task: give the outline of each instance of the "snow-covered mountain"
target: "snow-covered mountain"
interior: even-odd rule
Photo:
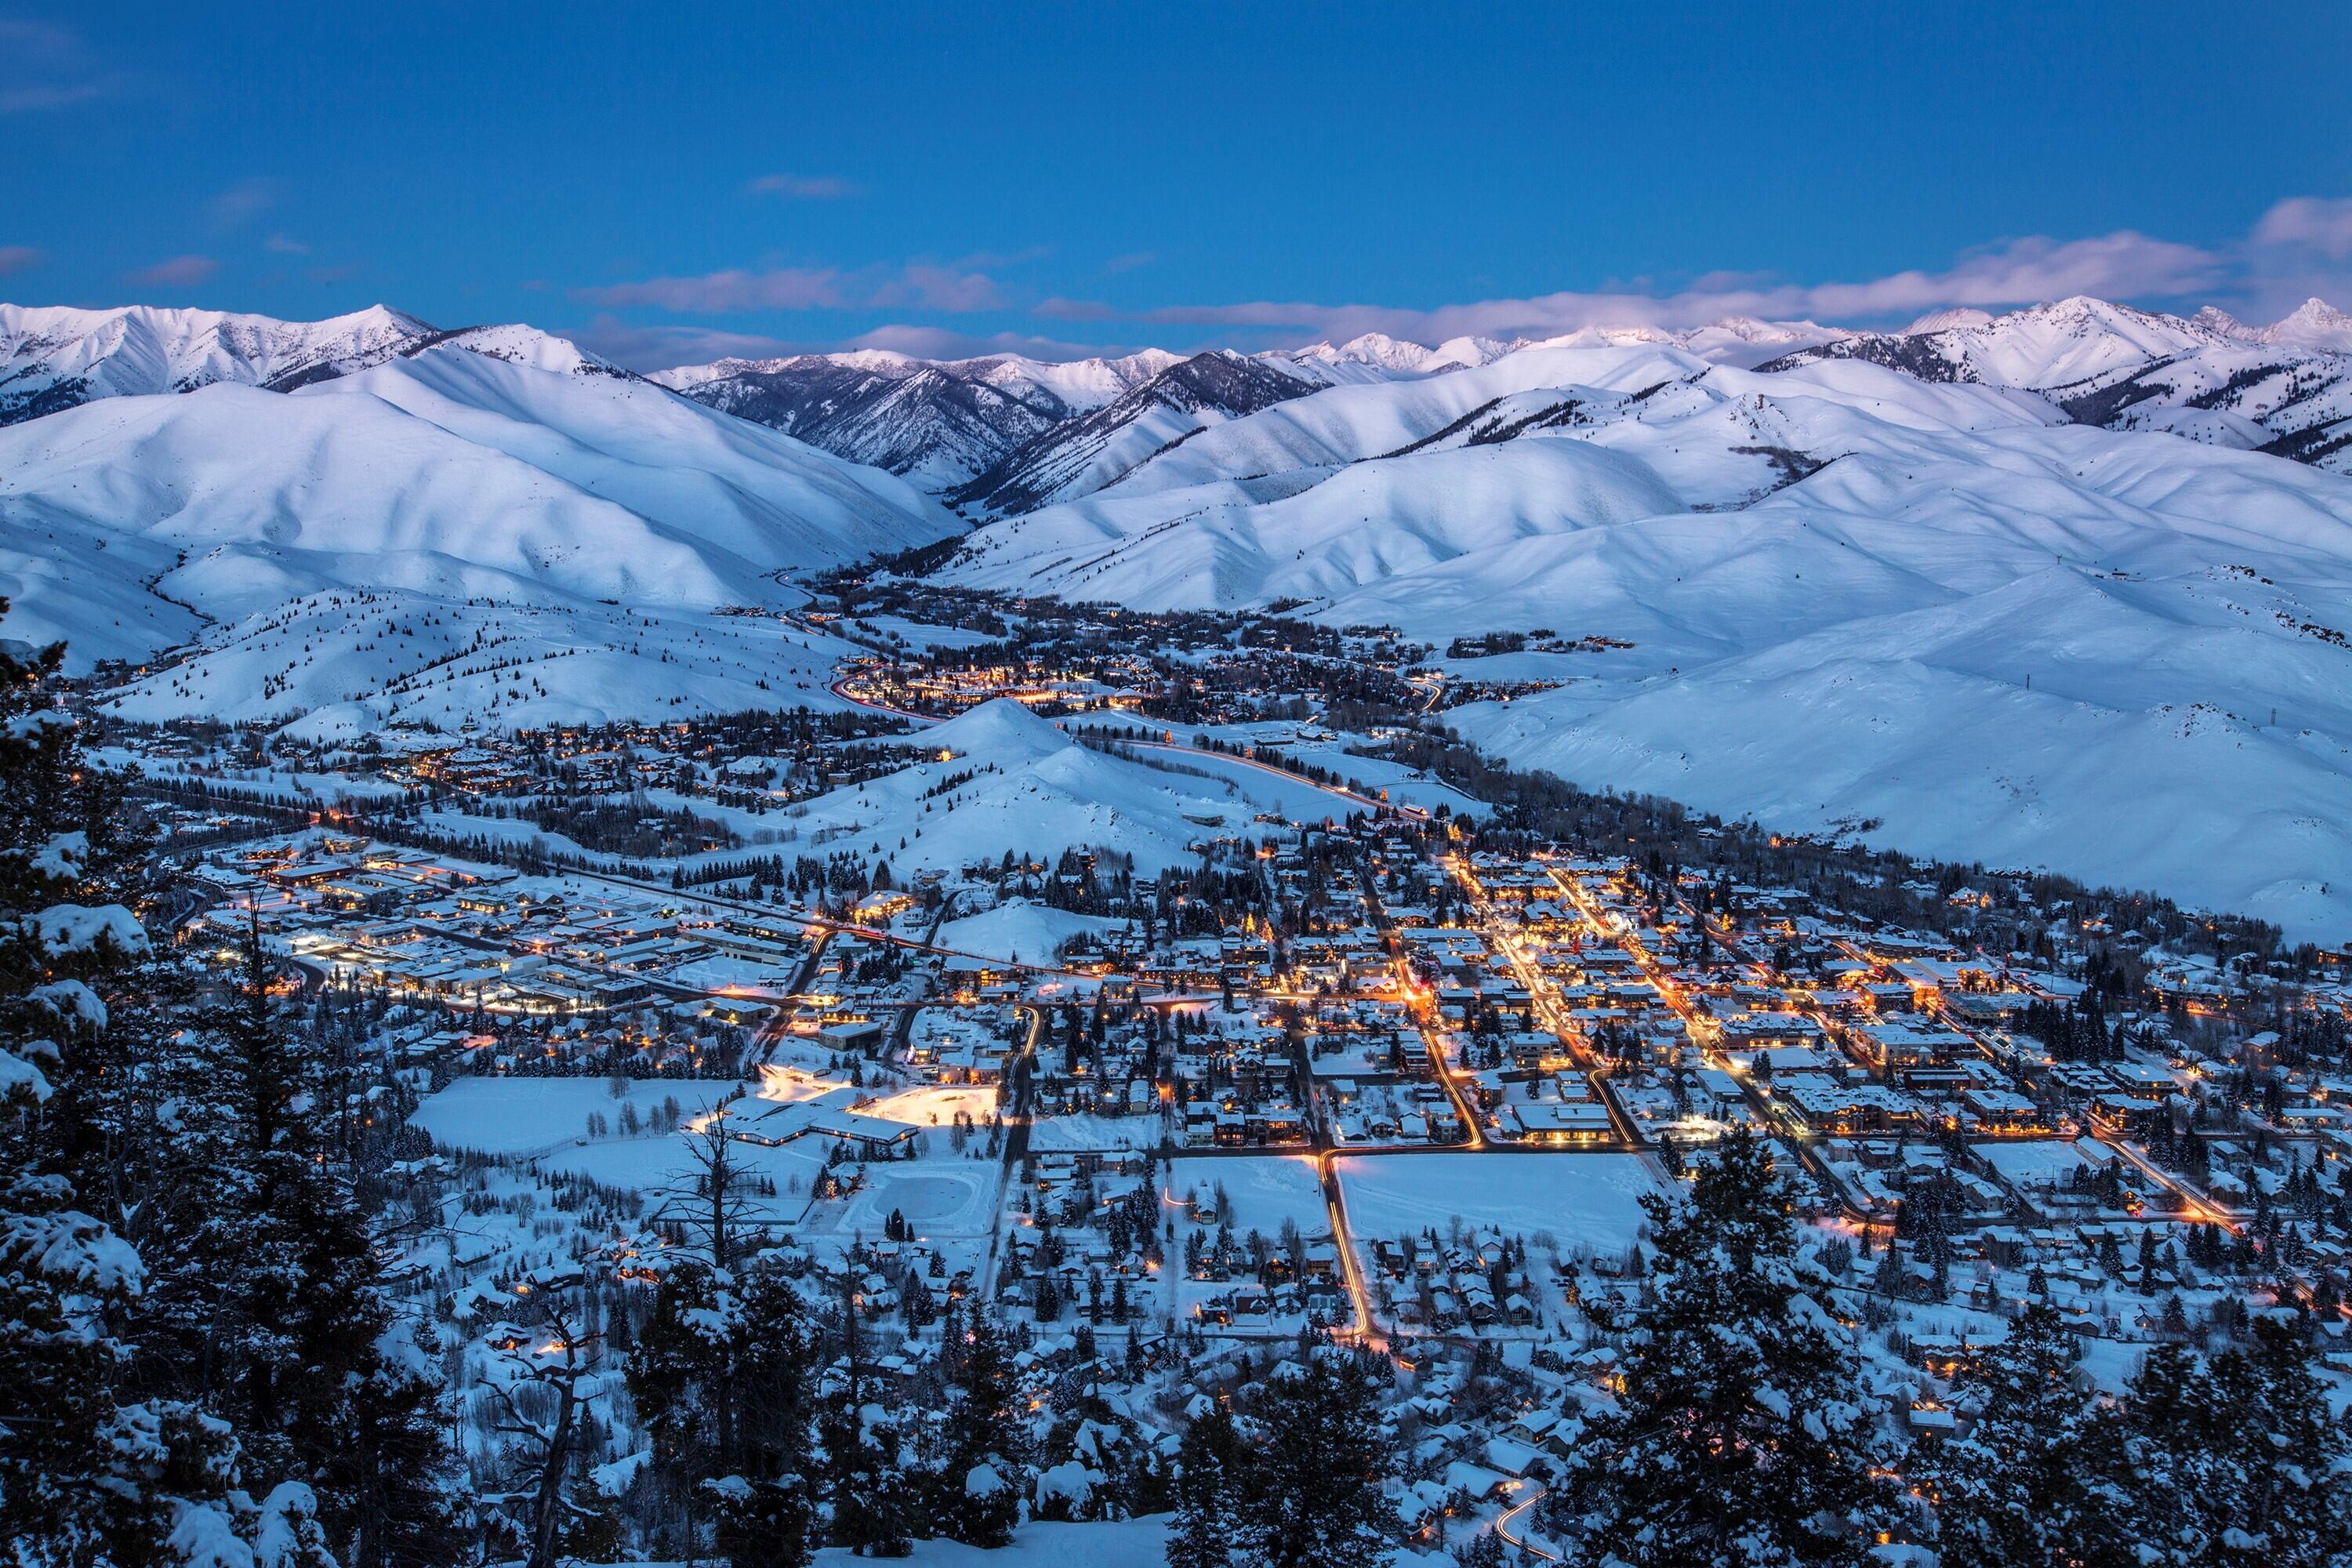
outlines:
[[[1132,857],[1138,874],[1158,874],[1194,861],[1203,832],[1247,832],[1255,813],[1282,799],[1280,784],[1244,770],[1170,772],[1089,748],[1015,701],[999,698],[904,740],[913,755],[898,772],[810,800],[793,820],[802,833],[818,840],[907,842],[891,856],[894,867],[950,868],[1043,845],[1104,847]]]
[[[699,691],[695,662],[744,629],[707,626],[719,606],[783,603],[772,576],[934,542],[955,525],[906,482],[695,404],[526,328],[463,334],[284,395],[226,381],[184,394],[112,396],[0,430],[0,583],[15,636],[67,637],[77,667],[107,658],[137,660],[195,637],[206,650],[169,678],[198,710],[256,718],[362,698],[416,673],[401,657],[428,646],[412,636],[369,658],[321,659],[351,595],[400,595],[404,622],[471,626],[488,605],[530,612],[536,647],[599,650],[665,668],[607,678],[584,698],[656,706]],[[132,705],[157,711],[180,700],[152,680]],[[202,703],[192,695],[207,658],[229,661]],[[740,694],[757,689],[757,659],[738,659]],[[246,667],[255,646],[274,649],[265,680]]]
[[[1465,339],[1431,348],[1378,335],[1267,353],[1142,354],[1058,365],[1009,356],[932,363],[879,351],[698,366],[640,379],[527,326],[440,331],[387,310],[302,326],[198,312],[7,310],[0,444],[0,579],[16,636],[68,636],[79,664],[199,644],[119,697],[125,713],[210,712],[351,732],[399,718],[502,723],[829,700],[825,672],[841,646],[776,614],[794,599],[778,574],[953,537],[952,506],[988,518],[940,572],[949,582],[1157,607],[1276,605],[1335,622],[1386,622],[1438,645],[1490,628],[1530,633],[1528,651],[1458,662],[1461,675],[1542,687],[1449,715],[1466,735],[1526,763],[1796,826],[1866,832],[1926,853],[2052,866],[2269,917],[2298,934],[2341,936],[2352,908],[2352,323],[2317,300],[2268,327],[2074,300],[2008,313],[1938,312],[1895,334],[1738,321],[1681,332],[1593,328],[1538,344]]]
[[[318,322],[289,322],[256,315],[135,306],[106,310],[0,305],[0,424],[12,423],[103,397],[183,392],[222,382],[281,389],[376,363],[435,335],[435,328],[383,305]]]
[[[1794,827],[1861,829],[1917,851],[2063,868],[2265,916],[2307,936],[2352,924],[2352,481],[2272,457],[2074,422],[2047,397],[1955,374],[1928,381],[1847,355],[1744,372],[1666,346],[1521,349],[1475,371],[1322,391],[1224,421],[1138,463],[1092,495],[982,527],[942,574],[976,585],[1160,607],[1283,605],[1328,622],[1391,624],[1439,645],[1486,627],[1553,633],[1563,649],[1465,662],[1462,674],[1562,685],[1448,717],[1482,745],[1589,784],[1636,788]],[[2084,359],[2085,345],[2052,341],[2045,352]]]
[[[998,514],[1027,511],[1058,500],[1092,494],[1163,450],[1216,425],[1318,391],[1319,384],[1263,359],[1215,350],[1179,362],[1090,414],[1055,426],[1024,441],[948,498],[957,506]]]
[[[1010,356],[929,362],[877,349],[760,361],[734,359],[656,372],[652,379],[708,405],[787,432],[844,457],[899,473],[982,513],[1005,514],[1081,495],[1118,476],[1123,458],[1271,399],[1331,387],[1417,379],[1480,367],[1530,347],[1669,345],[1713,363],[1749,365],[1845,335],[1809,321],[1774,323],[1737,317],[1678,333],[1649,328],[1597,328],[1538,343],[1465,335],[1431,347],[1372,331],[1341,343],[1188,359],[1162,351],[1055,363]],[[1114,435],[1139,418],[1151,444]]]
[[[1178,362],[1178,356],[1157,349],[1126,356],[1054,363],[1010,354],[932,363],[886,351],[870,350],[764,360],[733,359],[658,372],[652,379],[714,408],[775,428],[845,458],[896,472],[936,491],[964,484],[1042,432],[1101,407]]]
[[[1967,381],[2040,391],[2084,423],[2166,433],[2212,445],[2252,448],[2344,470],[2352,469],[2352,319],[2315,298],[2270,327],[2253,328],[2210,306],[2186,319],[2077,297],[1992,318],[1981,312],[1939,312],[1899,334],[1855,334],[1796,352],[1764,367],[1769,369],[1826,358],[1864,359],[1929,381]]]

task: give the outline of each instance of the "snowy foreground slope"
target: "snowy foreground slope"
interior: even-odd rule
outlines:
[[[1917,851],[2008,864],[2039,864],[2273,918],[2298,935],[2341,936],[2352,912],[2352,480],[2305,464],[2158,435],[2074,426],[2044,397],[1961,379],[1927,383],[1895,370],[1837,356],[1765,374],[1717,366],[1669,348],[1526,351],[1439,378],[1322,391],[1206,430],[1091,497],[982,529],[944,575],[974,585],[1166,607],[1286,604],[1329,622],[1385,622],[1437,643],[1489,627],[1618,639],[1633,647],[1495,660],[1491,674],[1563,683],[1512,702],[1457,709],[1449,718],[1479,744],[1589,784],[1643,789],[1793,828],[1859,830]]]
[[[952,525],[905,482],[693,404],[526,329],[489,329],[284,395],[225,382],[183,395],[110,397],[0,430],[0,583],[21,636],[68,637],[78,667],[103,658],[140,659],[201,633],[206,652],[132,693],[125,710],[268,718],[382,693],[480,638],[523,637],[498,657],[570,657],[559,679],[580,717],[676,705],[738,707],[799,667],[753,645],[727,652],[696,643],[741,643],[749,625],[709,624],[716,607],[781,603],[774,574],[833,564],[941,538]],[[689,658],[718,681],[684,678]],[[388,595],[354,613],[354,595]]]

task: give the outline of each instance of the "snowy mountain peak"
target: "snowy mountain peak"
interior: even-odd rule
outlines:
[[[1443,368],[1478,368],[1525,346],[1525,339],[1507,342],[1488,337],[1466,335],[1447,340],[1432,351],[1423,369],[1433,371]]]
[[[2352,317],[2314,296],[2287,316],[2265,329],[2258,335],[2262,342],[2352,353]]]
[[[1906,337],[1919,336],[1962,328],[1982,327],[1990,324],[1994,319],[1990,313],[1976,308],[1955,307],[1933,310],[1920,316],[1895,335]]]
[[[383,305],[315,322],[292,322],[255,315],[200,310],[131,306],[100,310],[0,304],[0,425],[16,422],[102,397],[181,392],[224,382],[284,389],[383,362],[432,334],[434,329],[414,317]]]
[[[560,374],[629,376],[633,374],[582,349],[570,341],[520,322],[460,329],[447,333],[435,333],[404,350],[408,354],[436,351],[465,351],[527,367]]]
[[[2192,324],[2217,337],[2236,342],[2261,342],[2261,333],[2228,311],[2212,305],[2201,307],[2189,320]]]
[[[1363,363],[1397,374],[1416,374],[1427,367],[1434,353],[1429,347],[1376,332],[1367,332],[1335,347],[1327,341],[1291,353],[1287,357],[1299,362],[1312,361]]]

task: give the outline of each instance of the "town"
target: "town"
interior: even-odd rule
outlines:
[[[952,1375],[958,1329],[983,1312],[1008,1335],[1037,1445],[1022,1486],[1033,1518],[1110,1521],[1163,1507],[1181,1413],[1246,1383],[1254,1361],[1318,1342],[1378,1357],[1407,1461],[1387,1488],[1398,1540],[1434,1552],[1486,1535],[1533,1560],[1557,1553],[1543,1500],[1585,1425],[1623,1389],[1624,1318],[1650,1288],[1653,1208],[1736,1134],[1760,1142],[1795,1225],[1860,1340],[1873,1417],[1907,1444],[1966,1434],[1970,1351],[2036,1304],[2063,1322],[2084,1390],[2122,1388],[2153,1348],[2242,1340],[2257,1321],[2291,1323],[2331,1377],[2351,1378],[2352,969],[2344,952],[2283,950],[2259,928],[2031,874],[1926,864],[1494,771],[1445,737],[1446,663],[1370,627],[1343,640],[1234,617],[1138,646],[1122,616],[849,584],[832,612],[883,645],[840,671],[837,710],[551,733],[382,733],[361,746],[305,745],[226,727],[104,725],[95,752],[157,816],[184,903],[174,940],[228,975],[260,952],[289,1000],[362,1039],[371,1109],[400,1123],[386,1178],[410,1224],[392,1271],[462,1383],[497,1379],[518,1322],[559,1290],[642,1326],[666,1267],[726,1228],[834,1307],[829,1378],[876,1378],[922,1404]],[[614,1392],[568,1468],[605,1507],[652,1483],[644,1425]],[[517,1462],[479,1405],[467,1448],[486,1490]]]

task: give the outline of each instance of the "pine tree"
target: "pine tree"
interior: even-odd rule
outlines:
[[[1936,1500],[1938,1552],[1946,1568],[1997,1568],[2019,1563],[2090,1563],[2105,1561],[2114,1545],[2112,1511],[2103,1488],[2111,1476],[2116,1447],[2094,1421],[2087,1400],[2074,1387],[2074,1352],[2058,1310],[2044,1301],[2029,1305],[2003,1342],[1979,1354],[1958,1398],[1976,1416],[1969,1434],[1927,1450],[1917,1468],[1918,1479]]]
[[[1852,1342],[1808,1296],[1829,1282],[1798,1250],[1761,1141],[1743,1128],[1716,1145],[1686,1194],[1645,1197],[1656,1254],[1653,1301],[1635,1314],[1620,1407],[1593,1416],[1546,1510],[1555,1534],[1572,1542],[1571,1563],[1624,1563],[1637,1568],[1756,1568],[1819,1564],[1863,1568],[1874,1533],[1892,1520],[1892,1487],[1874,1474],[1871,1412],[1857,1397],[1859,1361]]]
[[[791,1280],[777,1269],[756,1263],[740,1277],[687,1257],[667,1270],[631,1356],[628,1381],[660,1475],[691,1511],[709,1512],[719,1549],[733,1563],[786,1568],[806,1561],[809,1551],[812,1442],[809,1375],[813,1347],[806,1307]]]
[[[12,1563],[72,1564],[161,1561],[175,1528],[236,1537],[227,1495],[236,1479],[236,1445],[231,1428],[179,1400],[135,1398],[128,1385],[139,1348],[121,1326],[152,1276],[119,1226],[125,1213],[114,1181],[127,1143],[147,1133],[126,1120],[124,1051],[110,1028],[114,1010],[141,977],[148,938],[130,908],[139,844],[111,788],[83,763],[74,725],[52,707],[47,689],[62,664],[62,644],[24,657],[0,640],[0,1514]]]
[[[1388,1562],[1392,1547],[1382,1483],[1395,1469],[1395,1441],[1380,1407],[1374,1363],[1361,1354],[1319,1348],[1301,1361],[1283,1364],[1257,1391],[1247,1410],[1259,1435],[1240,1471],[1243,1560],[1278,1568],[1368,1568]]]
[[[944,1450],[932,1479],[932,1521],[944,1533],[964,1543],[992,1549],[1009,1543],[1020,1513],[1022,1469],[1028,1445],[1016,1410],[1017,1390],[1012,1361],[1001,1330],[984,1312],[974,1308],[954,1370],[954,1384],[947,1403]]]
[[[2132,1483],[2124,1524],[2140,1565],[2221,1564],[2224,1568],[2319,1568],[2352,1560],[2352,1484],[2338,1468],[2348,1454],[2344,1430],[2329,1419],[2322,1390],[2310,1368],[2308,1346],[2281,1324],[2258,1323],[2252,1352],[2230,1350],[2201,1361],[2179,1344],[2157,1347],[2112,1419]]]
[[[1230,1411],[1221,1405],[1193,1421],[1184,1434],[1180,1453],[1180,1471],[1175,1483],[1176,1516],[1165,1547],[1168,1568],[1228,1568],[1239,1532],[1237,1485],[1244,1456],[1241,1440]]]

